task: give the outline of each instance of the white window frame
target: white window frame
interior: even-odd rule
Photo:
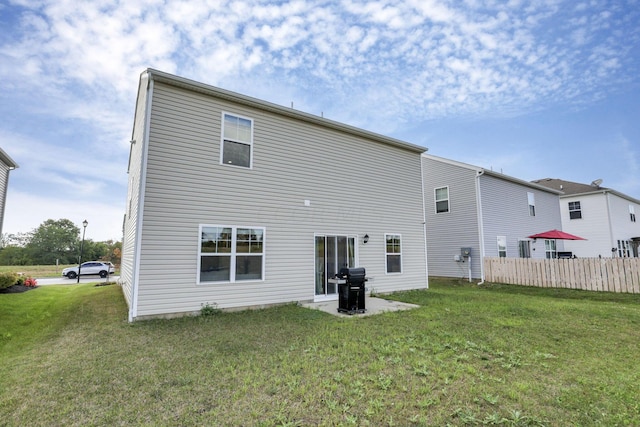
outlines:
[[[434,188],[434,205],[435,213],[438,214],[442,214],[449,213],[451,210],[450,199],[450,191],[449,186],[442,186],[440,187]],[[443,190],[441,189],[446,189],[447,191],[447,195],[446,199],[444,199],[438,200],[437,193],[438,190]],[[447,209],[446,211],[438,212],[438,202],[442,202],[444,201],[448,202],[447,203]]]
[[[557,243],[555,239],[546,239],[544,240],[545,248],[545,258],[548,259],[556,259],[557,257]]]
[[[636,222],[636,218],[634,205],[631,205],[630,203],[629,208],[630,220],[635,223]]]
[[[399,233],[385,233],[384,237],[385,263],[385,274],[392,275],[398,274],[402,274],[403,270],[402,242],[402,235]],[[400,272],[389,272],[388,269],[389,268],[388,261],[389,256],[400,256]],[[388,237],[394,237],[397,236],[399,240],[399,252],[387,252],[387,241]]]
[[[261,226],[226,225],[214,224],[199,224],[198,242],[197,272],[197,285],[206,285],[226,283],[240,283],[261,282],[265,281],[266,251],[266,228]],[[262,250],[261,255],[252,255],[262,257],[261,272],[261,279],[236,280],[236,264],[237,256],[245,256],[249,254],[242,252],[237,252],[237,235],[239,229],[253,229],[262,231]],[[202,235],[203,229],[208,227],[213,228],[230,228],[232,231],[231,252],[222,254],[218,253],[202,253]],[[201,281],[201,264],[203,256],[226,256],[230,256],[230,265],[229,280],[215,281]]]
[[[536,216],[535,207],[535,194],[532,192],[527,192],[529,214],[529,216],[535,217]]]
[[[220,140],[220,165],[249,169],[253,168],[254,122],[252,118],[247,117],[237,114],[224,111],[221,113]],[[250,136],[250,141],[243,141],[239,139],[225,138],[225,117],[228,116],[240,119],[247,120],[251,123]],[[224,163],[224,147],[225,141],[249,146],[249,164],[248,166]]]
[[[582,211],[581,202],[579,201],[572,201],[568,203],[569,219],[571,220],[578,219],[582,219]],[[579,217],[573,218],[571,216],[572,213],[577,213],[575,212],[579,213]],[[576,209],[576,204],[579,208]],[[572,206],[573,204],[573,208],[572,210]]]
[[[506,236],[497,236],[497,241],[498,257],[507,257],[507,240]],[[501,253],[505,253],[502,256]]]

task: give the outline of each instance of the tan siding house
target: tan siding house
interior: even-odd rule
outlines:
[[[19,166],[7,154],[5,151],[0,148],[0,234],[2,234],[6,201],[6,197],[8,188],[9,180],[9,175],[10,171],[17,168]]]
[[[421,158],[424,148],[319,117],[154,70],[147,70],[141,75],[129,162],[129,190],[125,217],[121,281],[130,312],[129,319],[197,313],[206,303],[224,309],[260,307],[291,302],[337,299],[337,288],[327,281],[342,267],[366,267],[369,289],[380,293],[428,287]]]

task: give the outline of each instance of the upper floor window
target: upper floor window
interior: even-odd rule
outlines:
[[[252,167],[253,126],[253,120],[234,115],[227,113],[223,113],[223,126],[221,148],[221,163],[226,164],[250,168]]]
[[[631,222],[636,222],[636,219],[634,207],[633,205],[629,205],[629,209],[630,217]]]
[[[386,248],[386,273],[402,273],[402,260],[401,239],[401,235],[397,234],[385,234]]]
[[[436,213],[444,213],[449,212],[449,188],[447,187],[435,188],[435,195]]]
[[[581,206],[579,201],[574,201],[576,202],[569,202],[568,205],[569,211],[569,215],[570,219],[581,219],[582,217],[581,210]]]
[[[527,192],[528,199],[529,215],[531,216],[535,216],[535,196],[533,192]]]

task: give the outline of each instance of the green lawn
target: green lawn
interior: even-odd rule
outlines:
[[[393,298],[422,305],[418,309],[366,317],[342,318],[292,305],[257,311],[222,313],[201,317],[126,323],[126,307],[119,286],[45,286],[20,294],[0,294],[0,425],[16,426],[61,425],[219,425],[223,426],[370,425],[510,425],[591,426],[640,425],[640,296],[496,285],[480,287],[462,282],[433,279],[430,290],[396,294]]]

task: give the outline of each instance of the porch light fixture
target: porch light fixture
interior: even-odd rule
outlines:
[[[363,238],[363,242],[364,244],[368,243],[369,239],[369,235],[367,234],[365,234]]]

